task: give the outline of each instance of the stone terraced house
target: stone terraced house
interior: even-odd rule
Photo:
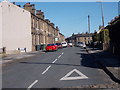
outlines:
[[[27,52],[39,50],[41,49],[40,47],[43,46],[44,46],[50,43],[55,43],[60,42],[65,40],[63,33],[61,37],[61,34],[59,28],[52,23],[49,19],[45,19],[44,16],[44,12],[43,12],[40,10],[36,10],[34,4],[26,3],[21,9],[20,5],[15,5],[15,3],[11,3],[7,1],[4,1],[0,3],[0,25],[2,25],[0,29],[0,36],[1,34],[0,41],[0,49],[3,49],[4,46],[5,48],[6,53],[14,53],[23,51]],[[40,49],[36,49],[36,46],[39,46],[39,48]]]

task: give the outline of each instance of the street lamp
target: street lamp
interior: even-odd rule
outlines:
[[[101,10],[102,18],[102,26],[104,29],[104,17],[103,10],[103,6],[101,1],[96,1],[100,3]],[[103,50],[105,50],[105,42],[106,44],[105,35],[105,29],[103,32],[104,36],[103,45]]]
[[[88,35],[89,39],[88,37],[88,43],[90,47],[90,15],[88,15],[88,33],[89,37]]]
[[[102,25],[104,28],[104,19],[103,8],[102,1],[98,1],[96,2],[100,3],[101,10],[102,20]]]

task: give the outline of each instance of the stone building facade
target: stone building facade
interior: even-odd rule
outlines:
[[[67,38],[66,39],[67,42],[69,43],[73,43],[73,45],[78,46],[76,45],[80,42],[84,42],[85,44],[89,44],[92,40],[92,35],[94,34],[90,33],[91,34],[86,33],[82,34],[84,33],[81,34],[80,33],[76,34],[71,34],[73,35]],[[89,43],[89,41],[90,41],[90,42]]]
[[[59,38],[60,36],[59,41],[60,42],[64,42],[65,40],[65,36],[61,33],[59,33]]]
[[[44,12],[43,12],[40,10],[36,10],[34,4],[26,3],[23,7],[25,8],[21,8],[20,5],[16,5],[7,1],[4,1],[0,3],[0,27],[1,25],[0,30],[0,53],[4,46],[5,47],[8,53],[14,51],[18,52],[19,51],[24,49],[24,51],[28,52],[32,51],[36,51],[36,47],[37,45],[41,46],[43,45],[45,46],[46,44],[60,42],[59,40],[60,38],[60,34],[59,36],[60,31],[57,25],[56,28],[54,24],[55,23],[50,22],[50,20],[44,18]]]
[[[14,4],[7,1],[4,1],[0,3],[0,18],[3,18],[1,19],[0,20],[0,24],[2,28],[0,30],[0,34],[3,34],[0,37],[0,49],[4,47],[4,49],[5,53],[9,54],[14,53],[19,53],[19,51],[26,52],[24,51],[29,52],[31,51],[32,44],[31,41],[32,43],[31,32],[31,16],[30,12],[29,12],[26,10],[17,6],[18,5],[14,5]]]
[[[27,3],[24,5],[24,9],[28,10],[31,14],[31,24],[32,32],[31,30],[32,38],[32,48],[33,52],[35,50],[35,46],[38,45],[46,44],[50,43],[54,43],[61,42],[59,41],[60,37],[59,33],[60,31],[57,25],[56,28],[54,24],[55,23],[50,22],[50,21],[49,19],[45,19],[44,16],[44,12],[40,11],[42,10],[37,10],[35,9],[35,5],[33,4]]]

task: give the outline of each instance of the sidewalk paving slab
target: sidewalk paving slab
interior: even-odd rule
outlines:
[[[19,54],[12,54],[4,55],[6,56],[0,59],[0,64],[3,64],[16,61],[24,58],[32,57],[39,53],[45,53],[41,51],[34,51],[32,52],[23,52]]]
[[[111,53],[106,51],[100,50],[94,49],[96,50],[89,48],[87,48],[88,52],[88,53],[93,54],[97,62],[102,66],[105,71],[106,73],[107,71],[107,74],[111,75],[111,78],[115,80],[115,81],[118,85],[119,89],[120,87],[119,88],[120,84],[119,86],[120,83],[120,57],[118,56],[116,56],[112,54]]]

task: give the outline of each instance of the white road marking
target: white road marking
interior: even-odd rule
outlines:
[[[58,59],[56,59],[51,63],[55,63]]]
[[[59,59],[62,55],[59,55],[61,56],[58,56]]]
[[[29,90],[34,86],[32,85],[34,85],[39,81],[37,80],[36,80],[26,89]]]
[[[59,80],[74,80],[83,79],[87,79],[88,77],[76,69],[74,69],[71,71],[62,78]],[[73,73],[76,72],[79,76],[72,77],[68,77]]]
[[[41,73],[44,74],[50,69],[51,65],[50,66],[46,68],[46,70]],[[62,54],[59,56],[57,57],[60,58],[64,53],[63,51]],[[58,59],[56,59],[51,63],[55,63]]]
[[[47,67],[45,71],[44,70],[42,74],[44,74],[50,69],[51,65],[48,67]]]
[[[62,52],[62,56],[64,53],[65,52]]]
[[[57,57],[60,58],[64,53],[63,51],[62,54],[59,56]],[[58,59],[56,59],[51,63],[55,63]]]

